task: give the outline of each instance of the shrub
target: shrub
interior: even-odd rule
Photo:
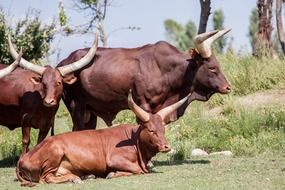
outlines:
[[[168,138],[178,153],[185,158],[190,156],[190,153],[193,148],[201,148],[209,152],[225,150],[231,150],[236,155],[255,155],[269,150],[278,151],[285,147],[285,135],[284,130],[285,114],[281,107],[272,107],[258,108],[254,110],[245,110],[243,106],[239,105],[241,107],[233,106],[232,110],[234,110],[218,116],[211,118],[202,114],[207,110],[202,111],[198,108],[192,107],[192,111],[190,115],[186,114],[179,120],[176,123],[170,124],[170,128],[168,131]],[[202,104],[197,104],[194,106],[203,107],[205,106]]]

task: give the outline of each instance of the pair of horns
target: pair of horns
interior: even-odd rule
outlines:
[[[150,115],[149,113],[145,111],[134,102],[132,96],[132,92],[130,89],[128,96],[128,104],[130,108],[135,114],[138,118],[144,122],[148,122],[150,119]],[[155,114],[157,114],[162,118],[163,122],[167,116],[177,109],[188,99],[191,94],[190,92],[188,95],[179,101],[169,106],[164,108]]]
[[[5,68],[0,70],[0,78],[1,78],[9,74],[10,73],[18,66],[22,56],[22,50],[21,50],[18,56],[14,62]]]
[[[63,76],[64,76],[75,71],[80,69],[90,63],[96,53],[98,45],[98,30],[95,35],[95,38],[92,46],[89,50],[87,54],[79,60],[70,64],[63,66],[57,68],[61,74]],[[21,58],[20,65],[21,66],[25,68],[33,71],[41,75],[43,74],[46,68],[42,66],[36,65],[28,61],[23,58]],[[13,58],[16,59],[19,55],[16,50],[11,41],[11,37],[9,33],[8,38],[8,43],[10,52]]]
[[[204,58],[208,58],[212,55],[211,46],[212,44],[215,40],[229,32],[232,29],[225,29],[221,30],[216,30],[209,32],[203,33],[196,36],[194,40],[196,49],[199,54]]]

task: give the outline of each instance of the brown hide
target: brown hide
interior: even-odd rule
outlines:
[[[81,182],[80,177],[92,174],[99,177],[106,177],[110,178],[128,175],[148,173],[147,163],[154,155],[160,151],[164,152],[171,150],[165,139],[164,134],[164,126],[159,123],[158,127],[154,126],[151,130],[145,126],[122,125],[105,129],[80,131],[67,133],[49,137],[26,154],[22,156],[18,162],[17,169],[17,176],[22,185],[29,186],[33,186],[32,182],[55,183],[60,183],[69,181],[76,182]],[[161,118],[151,118],[152,122],[157,119],[161,122]]]
[[[73,130],[78,130],[96,127],[96,116],[100,117],[110,126],[117,113],[124,109],[128,109],[127,102],[128,89],[133,89],[134,93],[134,98],[138,105],[148,112],[155,113],[159,110],[179,100],[190,92],[193,92],[187,103],[171,115],[167,122],[174,121],[184,114],[186,107],[194,100],[198,100],[207,101],[215,92],[222,93],[226,93],[230,92],[230,86],[222,73],[218,62],[213,54],[208,58],[203,58],[194,50],[189,53],[180,52],[173,46],[166,42],[158,42],[158,43],[131,49],[119,48],[97,48],[96,57],[90,65],[74,73],[78,78],[77,82],[70,86],[64,85],[63,99],[70,113],[73,120]],[[67,65],[85,55],[88,49],[81,49],[70,54],[70,56],[63,60],[58,66]]]
[[[41,80],[40,76],[31,71],[18,68],[8,75],[0,79],[0,87],[1,91],[0,96],[0,125],[7,126],[11,130],[12,130],[18,127],[22,127],[22,153],[26,153],[30,140],[30,131],[31,127],[35,128],[39,130],[38,142],[41,142],[46,136],[50,129],[53,125],[55,115],[58,108],[58,102],[60,99],[61,93],[56,97],[53,96],[57,103],[52,106],[47,107],[43,105],[43,101],[44,97],[47,97],[44,90],[46,89],[43,82],[35,83],[31,81],[36,80]],[[0,69],[7,66],[0,64]],[[45,70],[48,72],[48,69]]]

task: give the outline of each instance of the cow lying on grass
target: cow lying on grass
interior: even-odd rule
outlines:
[[[97,130],[90,130],[71,132],[47,138],[28,153],[23,155],[18,162],[16,170],[17,177],[23,186],[34,186],[32,182],[51,183],[61,183],[70,181],[76,183],[82,182],[80,177],[91,174],[100,177],[112,178],[122,176],[127,176],[137,174],[149,173],[149,171],[146,165],[150,160],[154,156],[159,152],[166,152],[170,151],[170,146],[165,138],[165,124],[164,119],[170,114],[177,109],[188,99],[189,95],[176,103],[169,106],[161,110],[155,114],[151,114],[146,112],[134,103],[130,92],[128,98],[129,107],[140,120],[140,125],[123,124],[115,127]]]

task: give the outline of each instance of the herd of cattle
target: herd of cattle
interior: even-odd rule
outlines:
[[[195,47],[187,52],[181,52],[167,42],[159,42],[155,44],[130,49],[122,48],[98,48],[98,34],[96,34],[94,42],[91,48],[80,49],[73,52],[55,67],[34,65],[22,57],[22,52],[18,53],[8,36],[9,50],[15,62],[8,66],[0,64],[0,125],[6,126],[11,130],[21,126],[22,132],[22,153],[16,168],[17,177],[21,184],[27,186],[34,186],[33,182],[51,183],[74,182],[81,182],[81,177],[91,175],[110,178],[150,172],[147,163],[159,152],[167,152],[171,149],[165,137],[165,125],[176,120],[183,115],[188,105],[194,100],[207,101],[215,92],[225,94],[230,92],[231,88],[220,69],[219,64],[211,50],[211,43],[231,30],[225,29],[198,34],[195,38]],[[61,99],[63,100],[72,118],[73,124],[73,132],[66,133],[53,136],[53,131],[55,116]],[[116,114],[125,109],[130,109],[136,114],[138,125],[123,124],[105,129],[96,130],[97,116],[101,117],[107,125],[111,126]],[[39,129],[38,145],[29,151],[30,135],[31,128]],[[45,138],[51,128],[52,137]]]

